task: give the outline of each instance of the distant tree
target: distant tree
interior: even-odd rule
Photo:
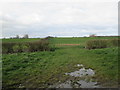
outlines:
[[[25,34],[23,38],[29,38],[28,34]]]
[[[14,38],[19,39],[19,35],[15,35],[17,36]]]
[[[52,36],[48,36],[44,39],[55,38]]]

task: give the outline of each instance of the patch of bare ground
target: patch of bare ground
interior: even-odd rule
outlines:
[[[56,44],[56,46],[79,46],[81,44]]]

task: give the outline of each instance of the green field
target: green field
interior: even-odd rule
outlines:
[[[2,60],[3,66],[3,87],[6,88],[19,88],[20,85],[26,88],[46,88],[50,86],[48,85],[52,85],[60,81],[61,82],[63,82],[71,78],[71,77],[68,76],[64,74],[67,72],[71,72],[79,69],[80,68],[76,67],[76,64],[83,64],[85,67],[93,69],[95,72],[96,73],[94,77],[102,86],[107,87],[117,87],[118,79],[118,47],[105,48],[101,49],[97,49],[89,50],[84,48],[86,41],[93,39],[109,39],[118,38],[116,37],[83,37],[79,38],[51,38],[49,41],[53,46],[57,44],[81,44],[78,46],[57,46],[55,51],[51,51],[31,52],[21,53],[7,54],[3,54]],[[5,42],[10,41],[14,42],[15,41],[9,40],[4,40]],[[29,41],[29,39],[25,40],[28,41]],[[34,39],[32,40],[36,40],[38,39]]]
[[[20,38],[22,39],[2,39],[2,42],[26,42],[37,41],[41,39],[39,38],[34,38],[24,39]]]
[[[85,46],[86,42],[90,40],[97,39],[115,39],[119,37],[75,37],[73,38],[52,38],[51,41],[52,44],[80,44],[81,46]]]

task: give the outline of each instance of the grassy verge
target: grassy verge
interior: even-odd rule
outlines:
[[[118,48],[109,48],[101,49],[89,50],[78,47],[60,47],[60,48],[53,52],[45,51],[47,52],[39,52],[25,53],[13,54],[3,55],[3,87],[9,87],[7,88],[13,87],[17,88],[21,86],[28,88],[48,87],[48,86],[53,84],[59,81],[64,81],[69,77],[65,75],[64,74],[64,73],[73,71],[77,69],[75,66],[77,65],[75,64],[82,64],[86,67],[94,69],[96,74],[95,78],[103,84],[106,85],[108,85],[108,87],[113,87],[115,86],[118,79]],[[110,82],[109,84],[107,83]]]

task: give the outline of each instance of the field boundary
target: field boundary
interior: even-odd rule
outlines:
[[[81,44],[56,44],[56,46],[79,46]]]

